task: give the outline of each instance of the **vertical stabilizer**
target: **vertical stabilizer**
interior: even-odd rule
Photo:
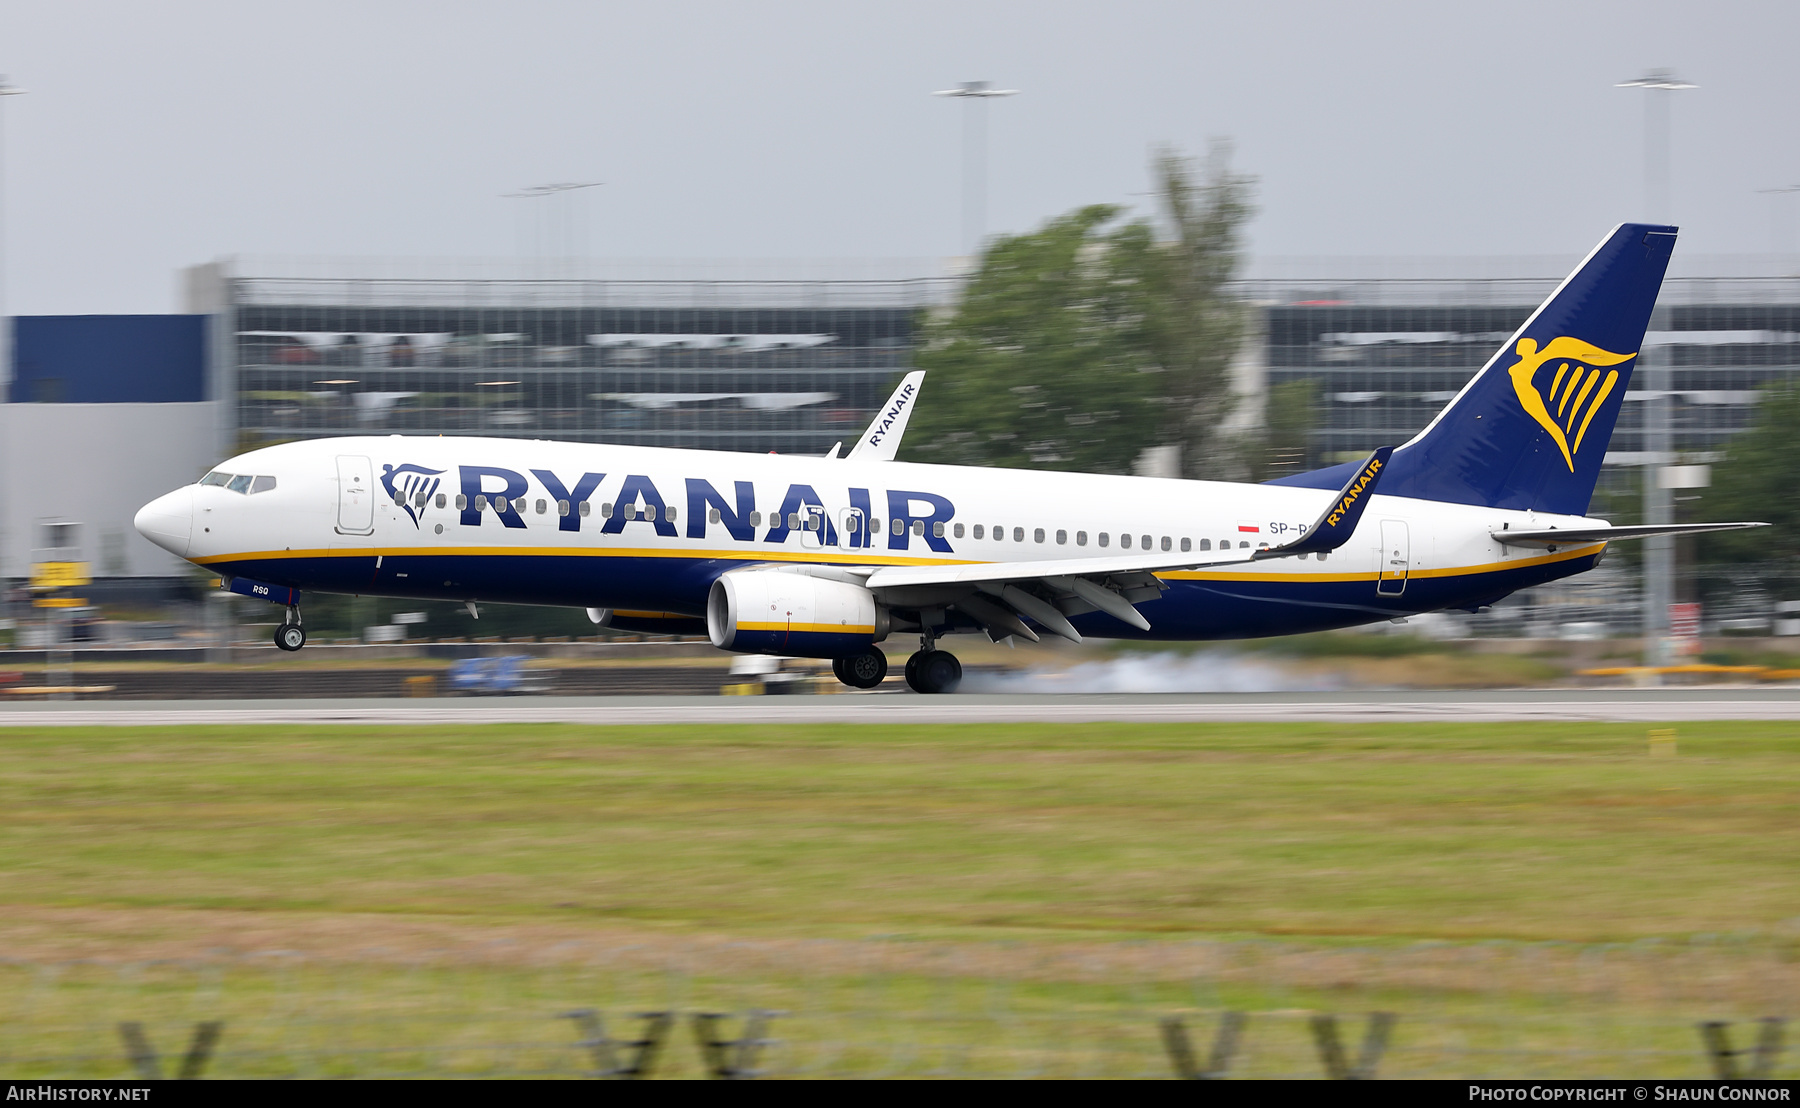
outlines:
[[[1624,223],[1612,231],[1422,432],[1394,452],[1383,480],[1383,494],[1460,503],[1573,515],[1586,514],[1675,242],[1677,227]],[[1272,482],[1335,488],[1354,464]]]

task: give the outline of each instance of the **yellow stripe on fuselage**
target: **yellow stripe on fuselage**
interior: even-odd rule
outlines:
[[[778,632],[783,633],[821,633],[865,635],[874,633],[874,625],[839,625],[808,623],[788,623],[784,622],[752,623],[741,622],[736,625],[738,631]]]
[[[301,558],[432,557],[586,557],[671,558],[709,560],[779,561],[884,566],[918,566],[975,564],[978,559],[919,558],[809,550],[696,550],[657,548],[527,547],[485,546],[448,546],[440,547],[344,547],[235,553],[190,559],[200,566],[248,560],[277,560]]]
[[[834,565],[909,566],[985,565],[979,559],[911,558],[803,550],[676,550],[655,548],[469,547],[370,547],[250,552],[193,559],[199,565],[213,565],[253,560],[282,560],[299,558],[388,557],[578,557],[713,560],[756,562],[782,561]],[[1377,580],[1380,574],[1376,570],[1342,573],[1244,571],[1251,565],[1269,565],[1265,562],[1205,569],[1156,571],[1155,576],[1167,580],[1333,582]],[[1408,578],[1437,578],[1469,576],[1553,563],[1592,555],[1606,547],[1602,541],[1539,556],[1467,566],[1409,570]]]

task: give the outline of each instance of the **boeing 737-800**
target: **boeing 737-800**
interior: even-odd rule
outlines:
[[[962,667],[938,642],[950,634],[1207,640],[1297,634],[1446,609],[1476,610],[1518,590],[1592,569],[1610,540],[1759,524],[1617,527],[1585,516],[1677,234],[1674,227],[1625,223],[1612,231],[1423,431],[1399,448],[1381,448],[1366,459],[1258,485],[902,463],[894,455],[921,387],[911,373],[847,457],[818,458],[488,438],[358,437],[295,442],[250,451],[143,507],[134,521],[141,534],[179,556],[219,573],[228,589],[285,606],[276,645],[294,651],[306,642],[299,604],[305,591],[582,607],[596,623],[624,629],[706,634],[722,650],[832,659],[841,681],[868,689],[887,676],[884,639],[917,634],[906,680],[920,693],[953,691]]]

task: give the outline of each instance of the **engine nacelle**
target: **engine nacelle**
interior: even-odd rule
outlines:
[[[864,586],[780,570],[741,570],[726,573],[714,582],[707,601],[707,630],[713,646],[733,651],[806,657],[835,658],[856,654],[887,637],[890,623],[888,613]]]

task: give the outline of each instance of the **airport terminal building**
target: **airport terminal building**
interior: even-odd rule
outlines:
[[[347,262],[335,274],[298,276],[234,262],[201,267],[189,273],[190,307],[218,320],[211,373],[235,444],[241,447],[296,438],[381,433],[511,436],[682,448],[817,454],[855,438],[910,364],[923,311],[950,302],[955,283],[930,275],[679,279],[632,276],[593,279],[468,276],[433,279],[372,276]]]
[[[0,502],[0,577],[24,576],[41,525],[63,518],[85,522],[83,557],[108,576],[174,575],[186,569],[116,520],[126,499],[141,502],[243,448],[300,438],[363,434],[487,435],[817,455],[856,436],[914,358],[927,314],[953,306],[960,282],[945,262],[736,266],[693,264],[551,273],[514,264],[300,260],[212,262],[184,272],[185,313],[166,317],[65,317],[18,320],[6,420],[21,431],[0,461],[8,489],[33,488],[73,464],[94,470],[75,487],[107,490],[108,502],[45,505],[15,493]],[[1252,435],[1271,395],[1287,386],[1307,389],[1311,412],[1294,468],[1329,465],[1411,437],[1459,390],[1577,260],[1573,259],[1263,260],[1236,287],[1251,310],[1250,338],[1234,363],[1242,421]],[[1761,387],[1800,376],[1800,279],[1782,274],[1799,268],[1771,258],[1693,259],[1670,276],[1609,455],[1602,487],[1625,488],[1647,461],[1707,463],[1753,418]],[[1668,411],[1669,449],[1653,456],[1643,413],[1659,397]],[[142,465],[145,443],[179,443]]]

